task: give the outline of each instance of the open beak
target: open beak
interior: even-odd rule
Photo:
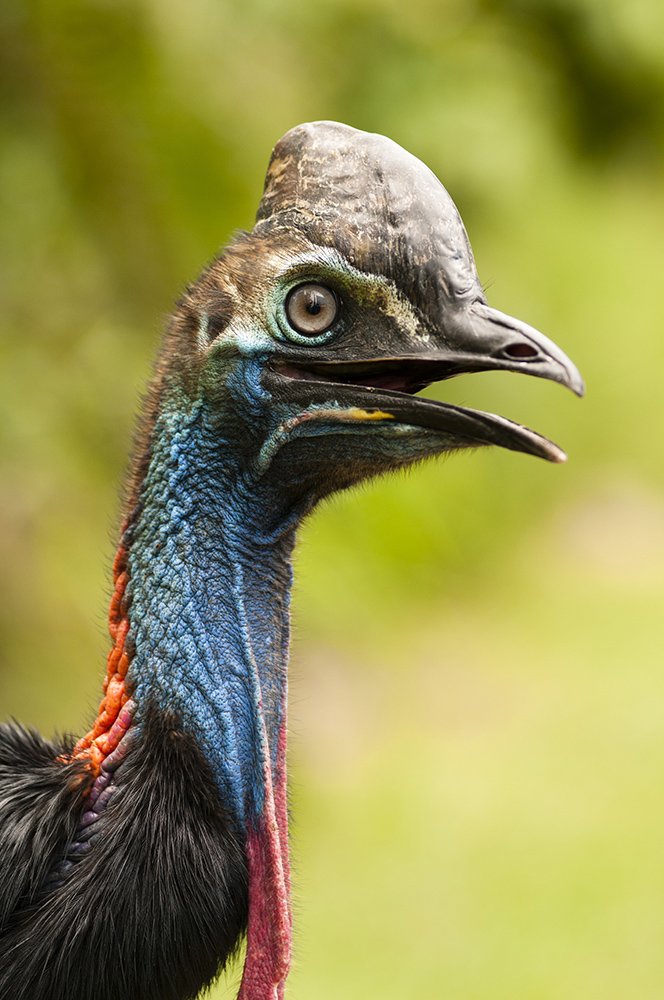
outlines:
[[[417,397],[416,393],[432,383],[445,380],[459,374],[495,370],[506,370],[548,379],[564,385],[580,396],[584,393],[584,381],[575,365],[554,343],[534,328],[477,300],[471,306],[446,317],[443,333],[437,333],[435,348],[411,353],[350,360],[327,357],[295,356],[272,365],[282,377],[307,381],[307,398],[314,404],[330,399],[330,383],[334,384],[333,400],[341,407],[361,408],[365,414],[406,425],[425,428],[452,438],[456,447],[494,445],[531,454],[553,462],[565,462],[566,455],[557,445],[533,431],[503,417],[435,400]]]

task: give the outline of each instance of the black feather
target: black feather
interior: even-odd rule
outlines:
[[[67,868],[58,885],[51,884],[76,836],[76,827],[84,807],[85,785],[81,784],[81,765],[57,762],[63,750],[23,730],[5,727],[0,738],[0,898],[12,911],[0,936],[0,1000],[187,1000],[212,981],[236,947],[247,921],[247,871],[242,839],[221,802],[208,764],[191,736],[185,733],[174,716],[151,706],[144,716],[139,735],[115,776],[117,788],[96,825],[89,852]]]
[[[65,741],[58,743],[46,741],[34,731],[16,725],[0,725],[0,936],[17,910],[28,906],[37,899],[48,875],[58,863],[74,834],[83,799],[90,786],[90,778],[81,762],[64,763],[71,753],[71,745]]]

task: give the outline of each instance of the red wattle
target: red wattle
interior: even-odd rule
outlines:
[[[283,1000],[285,982],[290,966],[292,929],[288,843],[288,823],[286,793],[286,728],[284,724],[279,735],[274,785],[268,759],[264,767],[264,809],[256,825],[250,827],[247,833],[246,848],[249,876],[249,909],[246,957],[238,1000]]]

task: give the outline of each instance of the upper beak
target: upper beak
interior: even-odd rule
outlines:
[[[446,319],[444,334],[449,375],[467,372],[501,369],[519,372],[555,381],[569,388],[578,396],[583,396],[585,389],[584,382],[578,369],[556,344],[535,328],[477,300],[468,308],[455,312]]]

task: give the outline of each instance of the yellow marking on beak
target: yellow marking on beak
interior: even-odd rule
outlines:
[[[389,419],[395,419],[393,414],[383,411],[369,411],[356,407],[345,410],[343,419],[356,420],[362,420],[371,421]]]
[[[311,421],[329,420],[333,422],[346,422],[396,420],[395,415],[382,410],[369,411],[359,407],[337,408],[322,407],[313,409],[296,417],[294,423],[297,425]]]

